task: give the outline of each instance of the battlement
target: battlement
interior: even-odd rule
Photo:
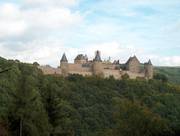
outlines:
[[[151,79],[153,78],[153,66],[150,60],[147,62],[142,64],[138,59],[136,56],[130,57],[126,63],[120,63],[120,61],[119,60],[115,60],[112,64],[110,61],[102,61],[101,58],[100,51],[96,51],[95,58],[92,60],[88,60],[88,59],[87,55],[80,54],[74,59],[74,63],[68,63],[68,60],[65,54],[65,52],[63,55],[60,61],[60,67],[56,68],[53,68],[49,66],[39,66],[39,67],[43,72],[44,74],[51,75],[55,74],[64,76],[68,76],[70,74],[79,74],[85,76],[90,76],[94,75],[99,76],[106,78],[112,76],[116,79],[121,79],[124,74],[129,75],[129,78],[134,79],[138,78]]]

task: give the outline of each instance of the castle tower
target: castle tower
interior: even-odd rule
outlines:
[[[66,56],[65,53],[64,53],[60,61],[60,65],[61,71],[63,76],[68,76],[68,61]]]
[[[75,58],[74,63],[77,64],[82,64],[87,63],[88,60],[87,55],[80,54]]]
[[[152,79],[153,77],[153,66],[151,62],[151,60],[148,61],[148,62],[144,64],[145,73],[145,77],[148,79]]]
[[[94,60],[93,61],[93,73],[94,75],[103,76],[103,69],[102,62],[100,54],[100,51],[96,51]]]
[[[140,71],[140,63],[136,56],[134,54],[134,57],[130,57],[128,61],[126,63],[126,70],[127,70],[134,73],[139,73]]]

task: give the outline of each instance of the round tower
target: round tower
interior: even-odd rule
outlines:
[[[66,57],[65,53],[64,53],[60,61],[60,66],[61,72],[63,76],[68,76],[68,61]]]
[[[151,60],[149,60],[147,64],[146,62],[144,65],[145,73],[145,77],[148,79],[152,79],[153,77],[153,66],[151,62]]]
[[[96,51],[94,60],[93,61],[93,74],[99,76],[103,76],[103,69],[102,62],[101,58],[100,53],[99,51]]]

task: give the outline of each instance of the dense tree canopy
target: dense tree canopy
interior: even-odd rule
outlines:
[[[23,64],[18,61],[6,60],[2,58],[0,60],[1,69],[12,68],[8,71],[0,74],[0,130],[4,135],[17,136],[21,135],[24,136],[170,136],[180,136],[180,86],[169,83],[162,80],[150,80],[148,81],[140,79],[135,80],[131,80],[127,77],[124,77],[123,80],[116,80],[112,77],[105,79],[98,77],[83,77],[79,75],[72,75],[66,78],[55,76],[47,76],[43,75],[36,65],[30,64]]]

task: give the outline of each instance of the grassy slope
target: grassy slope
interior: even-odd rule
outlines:
[[[169,81],[177,84],[180,84],[180,67],[155,67],[155,72],[158,73],[164,74],[168,77]]]

